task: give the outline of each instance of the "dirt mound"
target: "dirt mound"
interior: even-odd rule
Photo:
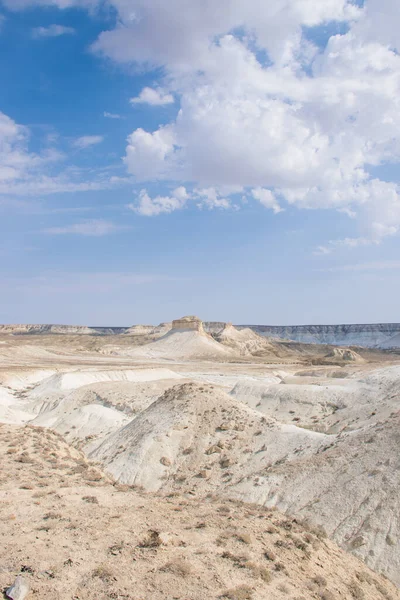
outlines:
[[[131,600],[151,599],[206,600],[213,598],[263,600],[268,597],[276,600],[297,599],[400,600],[400,593],[390,582],[372,572],[356,558],[347,554],[323,536],[323,532],[263,507],[209,499],[199,501],[179,496],[162,499],[117,485],[52,432],[37,428],[21,428],[2,425],[0,429],[0,452],[2,457],[2,476],[0,480],[0,529],[4,559],[0,575],[0,589],[8,588],[20,572],[31,586],[30,598],[105,600],[112,598]],[[18,487],[18,502],[14,494]]]
[[[329,352],[323,356],[315,358],[311,361],[313,365],[336,365],[341,366],[345,364],[361,364],[366,362],[364,358],[355,351],[348,348],[336,348],[334,347],[329,350]]]
[[[234,354],[232,350],[216,341],[209,335],[204,332],[201,321],[194,318],[188,318],[172,322],[176,324],[168,333],[157,340],[151,343],[132,350],[129,355],[140,358],[172,360],[202,360],[227,359]]]
[[[269,351],[273,357],[278,355],[277,349],[266,339],[249,329],[238,330],[233,325],[229,323],[218,333],[214,334],[214,338],[219,342],[236,350],[240,355],[249,356],[261,351]]]
[[[206,493],[218,488],[220,492],[241,480],[246,474],[263,469],[282,460],[296,460],[316,451],[325,441],[324,435],[300,429],[292,425],[282,425],[235,401],[228,395],[210,385],[200,385],[191,383],[177,386],[168,391],[157,401],[130,423],[101,442],[88,447],[90,457],[100,461],[113,476],[123,483],[140,485],[150,491],[161,490],[185,490],[197,493]]]
[[[348,348],[333,348],[326,356],[326,358],[330,358],[340,360],[346,362],[365,362],[363,358],[359,354],[352,350]]]

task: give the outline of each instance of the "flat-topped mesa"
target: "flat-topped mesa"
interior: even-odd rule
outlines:
[[[198,317],[194,316],[185,316],[172,322],[172,331],[196,331],[200,333],[205,334],[202,321]]]

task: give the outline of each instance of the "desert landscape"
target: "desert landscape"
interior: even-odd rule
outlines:
[[[399,499],[399,402],[400,358],[394,349],[304,343],[257,334],[257,328],[236,327],[228,323],[205,323],[193,316],[158,325],[109,328],[7,325],[0,328],[0,444],[2,456],[0,522],[4,542],[0,574],[1,586],[8,598],[101,599],[105,598],[199,600],[204,598],[321,600],[400,598]]]

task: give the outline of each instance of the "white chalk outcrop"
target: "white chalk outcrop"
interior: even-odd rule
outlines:
[[[217,358],[229,359],[230,356],[234,356],[233,350],[219,343],[204,331],[202,322],[198,317],[190,316],[179,319],[173,321],[171,330],[165,335],[153,342],[132,350],[125,353],[132,356],[151,359],[178,360],[212,360]]]

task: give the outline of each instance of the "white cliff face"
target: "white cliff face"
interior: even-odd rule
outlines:
[[[205,334],[202,321],[198,317],[194,316],[187,316],[176,320],[172,321],[172,331],[176,330],[177,331],[187,330],[192,331],[196,331],[200,333]]]
[[[237,326],[238,329],[247,327],[261,335],[272,338],[279,339],[287,339],[303,343],[326,344],[345,346],[360,346],[372,348],[390,349],[391,348],[400,348],[400,323],[392,324],[379,324],[327,325],[293,326],[277,326],[249,325]]]
[[[253,325],[235,325],[236,329],[241,330],[248,328],[262,336],[278,340],[282,339],[311,344],[325,344],[343,346],[359,346],[371,348],[390,349],[400,348],[400,323],[390,323],[388,324],[364,324],[281,326]],[[133,336],[150,335],[158,338],[171,330],[171,323],[163,323],[157,326],[146,326],[138,325],[130,327],[98,327],[42,324],[34,325],[26,324],[0,325],[0,334],[19,335],[62,334],[69,335],[120,335],[124,334]],[[172,324],[172,330],[187,330],[214,335],[220,335],[227,323],[219,322],[202,322],[197,317],[191,316],[175,320]]]

